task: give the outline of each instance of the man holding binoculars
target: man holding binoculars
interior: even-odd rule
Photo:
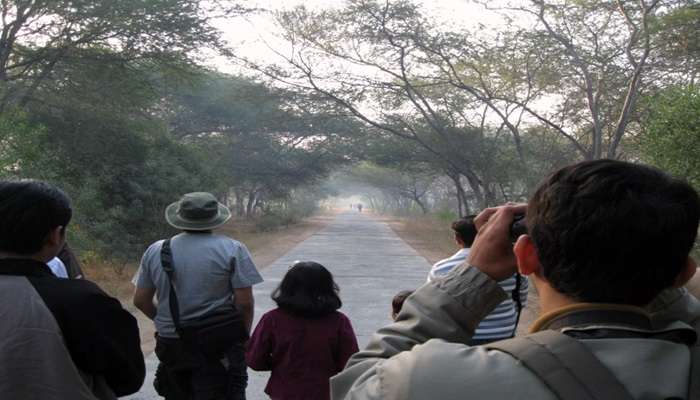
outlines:
[[[512,399],[565,399],[700,398],[700,349],[697,338],[700,327],[700,302],[681,288],[698,269],[690,255],[700,222],[700,199],[692,187],[653,168],[612,160],[596,160],[564,167],[547,178],[538,188],[527,205],[510,205],[484,210],[475,220],[478,232],[467,262],[442,279],[424,285],[407,299],[395,323],[379,330],[364,350],[351,357],[345,370],[331,380],[333,399]],[[533,323],[528,336],[480,346],[467,346],[477,326],[507,295],[496,283],[513,275],[516,271],[529,277],[539,294],[542,316]],[[516,215],[526,213],[527,234],[521,235],[513,245],[509,236]]]

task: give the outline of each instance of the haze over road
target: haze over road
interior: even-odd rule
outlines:
[[[414,289],[424,283],[431,264],[391,231],[387,224],[374,219],[366,213],[346,212],[339,215],[325,227],[294,248],[261,272],[266,282],[254,287],[256,322],[263,313],[276,307],[269,297],[291,264],[296,260],[315,261],[324,265],[332,272],[340,288],[343,305],[341,311],[349,317],[357,335],[360,348],[364,347],[372,333],[390,321],[390,306],[392,297],[401,290]],[[140,393],[124,398],[132,400],[146,400],[159,399],[152,387],[153,374],[157,363],[156,355],[152,354],[147,358],[148,376]],[[263,391],[269,374],[249,370],[248,400],[268,399]]]

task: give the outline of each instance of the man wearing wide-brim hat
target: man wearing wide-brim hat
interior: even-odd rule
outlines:
[[[199,353],[190,340],[183,340],[180,336],[182,326],[204,320],[213,315],[230,312],[239,316],[246,336],[251,327],[254,307],[252,286],[263,281],[245,245],[226,236],[213,233],[213,229],[223,226],[231,217],[229,209],[208,192],[187,193],[178,201],[169,205],[164,212],[167,223],[183,232],[169,239],[157,241],[146,250],[134,281],[136,288],[133,304],[155,322],[157,333],[156,353],[161,361],[155,384],[158,391],[168,399],[210,398],[223,399],[244,399],[247,377],[244,356],[244,338],[237,342],[221,356],[206,357]],[[179,321],[173,319],[171,292],[171,284],[176,297]],[[166,269],[169,265],[170,279]],[[157,294],[157,305],[153,300]]]

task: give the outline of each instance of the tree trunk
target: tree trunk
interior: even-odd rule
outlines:
[[[470,208],[468,202],[467,196],[461,181],[461,176],[458,172],[454,174],[448,174],[449,177],[454,183],[457,195],[458,211],[458,216],[462,217],[470,214]]]
[[[243,217],[245,214],[244,198],[240,190],[234,190],[236,215],[239,217]]]
[[[485,208],[497,205],[497,202],[496,195],[493,189],[490,184],[483,184],[484,190],[484,201],[483,208]]]
[[[417,196],[413,198],[413,200],[420,208],[423,214],[427,214],[428,213],[428,209],[426,207],[423,203],[418,196]]]
[[[482,208],[486,208],[487,206],[486,204],[487,202],[481,187],[481,184],[475,176],[465,175],[468,183],[473,192],[477,202]]]
[[[462,192],[460,191],[458,187],[456,187],[457,204],[458,216],[461,217],[465,215],[463,208],[462,196]]]
[[[246,209],[246,217],[248,218],[252,217],[254,209],[255,204],[257,199],[257,195],[255,190],[249,192],[247,200]]]

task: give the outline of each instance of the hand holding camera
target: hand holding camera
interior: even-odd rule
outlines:
[[[522,234],[526,232],[524,217],[527,205],[524,203],[484,209],[474,220],[478,232],[475,240],[471,248],[468,261],[470,265],[477,268],[497,281],[505,280],[517,272],[517,262],[513,250],[513,243]]]

